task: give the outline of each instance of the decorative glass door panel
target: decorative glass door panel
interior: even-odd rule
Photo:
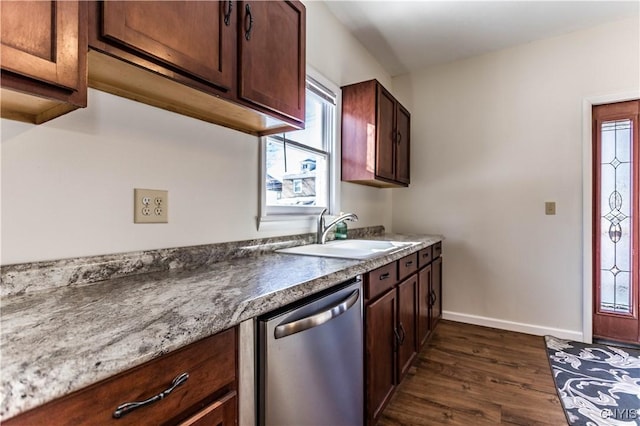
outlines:
[[[640,101],[593,106],[593,189],[594,218],[593,229],[594,251],[593,266],[594,290],[593,335],[595,339],[615,340],[635,343],[640,342],[639,293],[638,272],[639,208],[639,166],[638,121],[640,110]]]
[[[600,271],[601,275],[600,298],[600,311],[633,315],[635,310],[632,301],[631,274],[631,232],[633,215],[630,208],[635,200],[631,191],[632,166],[631,137],[631,120],[621,120],[601,123],[601,186],[600,203],[601,209],[600,244]]]

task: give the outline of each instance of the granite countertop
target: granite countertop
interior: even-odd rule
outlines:
[[[414,241],[419,243],[386,256],[364,261],[273,253],[216,262],[191,270],[186,269],[170,270],[120,277],[79,286],[55,287],[42,291],[3,296],[1,309],[1,363],[2,372],[0,420],[5,420],[19,413],[84,387],[252,318],[381,266],[442,240],[440,236],[385,234],[370,239]]]

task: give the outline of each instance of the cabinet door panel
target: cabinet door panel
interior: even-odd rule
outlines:
[[[395,100],[380,84],[378,87],[377,136],[378,142],[376,154],[376,176],[391,180],[395,180],[395,139],[394,135],[395,129],[394,125],[395,119]]]
[[[401,105],[399,103],[396,113],[397,132],[396,149],[396,180],[403,183],[410,184],[410,113]]]
[[[79,81],[79,24],[80,8],[77,1],[10,1],[2,0],[0,4],[1,30],[1,40],[0,55],[3,69],[55,85],[74,90],[78,89]]]
[[[240,3],[241,16],[239,41],[240,45],[240,56],[239,97],[244,100],[303,122],[305,118],[305,32],[306,18],[304,5],[297,1],[248,1]]]
[[[430,293],[432,278],[432,266],[429,265],[420,270],[418,278],[418,309],[417,320],[418,342],[420,346],[424,343],[430,332]]]
[[[417,273],[410,277],[410,278],[398,285],[398,330],[401,337],[401,341],[398,347],[397,378],[397,383],[399,383],[408,370],[416,354],[416,336],[417,296]]]
[[[395,288],[376,301],[366,306],[366,384],[367,416],[370,420],[377,417],[395,389],[394,364],[394,359],[396,343],[395,337],[396,311],[396,293]]]
[[[442,257],[439,257],[432,262],[432,285],[433,301],[431,317],[431,329],[433,329],[441,317],[442,315],[442,297],[441,299],[442,291]]]
[[[180,1],[105,1],[103,5],[103,36],[107,38],[179,70],[227,90],[232,87],[235,69],[235,59],[236,13],[231,8],[234,2]]]

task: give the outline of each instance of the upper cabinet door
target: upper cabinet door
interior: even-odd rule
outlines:
[[[390,93],[380,85],[378,85],[378,112],[377,120],[378,144],[376,152],[376,176],[391,180],[395,180],[395,119],[396,101]]]
[[[269,110],[277,112],[301,122],[305,120],[305,34],[306,16],[304,7],[300,1],[240,1],[240,33],[239,98]]]
[[[2,69],[61,87],[73,90],[79,89],[79,21],[80,9],[77,1],[10,1],[0,0],[1,32],[0,54]]]
[[[212,84],[223,90],[231,90],[234,84],[236,38],[236,3],[232,1],[184,1],[104,1],[103,6],[102,36],[154,59],[194,77]]]
[[[396,180],[403,183],[408,184],[410,183],[410,113],[402,105],[398,103],[396,113]]]

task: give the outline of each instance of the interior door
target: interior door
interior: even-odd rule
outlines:
[[[639,159],[638,127],[640,110],[640,100],[593,106],[593,242],[593,277],[594,281],[593,338],[636,343],[640,342],[638,255],[640,198]]]

